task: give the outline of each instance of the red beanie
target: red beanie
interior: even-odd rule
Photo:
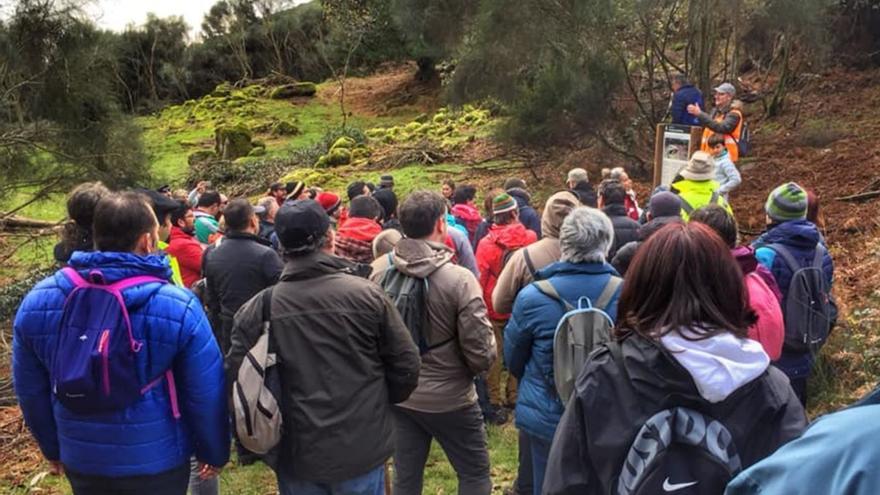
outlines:
[[[322,192],[316,197],[316,201],[321,205],[328,215],[333,215],[338,208],[339,208],[341,204],[341,200],[339,196],[333,193],[329,192]]]

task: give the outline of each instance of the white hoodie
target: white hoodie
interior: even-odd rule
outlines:
[[[758,377],[768,368],[770,360],[760,343],[749,339],[740,339],[727,331],[705,340],[689,340],[682,337],[681,332],[696,337],[690,329],[684,328],[667,334],[660,339],[662,344],[691,375],[702,397],[712,403],[721,402],[739,388]]]

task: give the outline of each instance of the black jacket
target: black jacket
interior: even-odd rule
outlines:
[[[274,289],[271,309],[273,347],[278,356],[283,393],[281,403],[284,426],[278,465],[292,477],[313,482],[328,483],[351,479],[383,464],[392,454],[394,442],[391,404],[407,399],[417,385],[420,366],[419,352],[397,311],[379,286],[353,274],[356,267],[348,261],[322,252],[287,260],[280,280]],[[233,382],[245,354],[256,342],[262,330],[262,299],[258,294],[243,306],[235,316],[231,349],[226,360],[227,383]]]
[[[681,217],[660,217],[650,220],[645,224],[640,226],[638,233],[638,240],[621,245],[612,259],[611,263],[621,276],[625,276],[633,259],[635,256],[641,243],[648,239],[651,235],[670,223],[682,223]]]
[[[639,240],[639,234],[640,224],[626,215],[626,207],[620,203],[603,207],[603,212],[611,219],[614,229],[614,237],[611,249],[608,255],[608,259],[612,259],[620,248],[628,243]]]
[[[720,421],[730,431],[744,468],[771,454],[781,445],[798,436],[807,425],[803,409],[782,372],[772,366],[759,377],[741,387],[724,400],[714,404],[702,399],[689,373],[658,342],[632,334],[621,343],[621,350],[629,380],[611,351],[605,345],[592,354],[578,378],[575,391],[557,428],[545,476],[544,494],[608,494],[616,491],[616,482],[624,465],[625,457],[638,431],[651,416],[663,410],[678,406],[688,407]]]
[[[537,212],[530,204],[531,197],[525,190],[518,188],[511,188],[506,192],[516,200],[518,206],[519,220],[527,229],[536,233],[539,240],[542,236],[541,225],[541,217]]]
[[[281,273],[283,266],[279,255],[272,249],[267,241],[254,235],[245,233],[229,232],[218,245],[213,243],[205,252],[202,259],[202,274],[206,280],[206,294],[205,301],[209,309],[211,320],[221,327],[214,330],[224,355],[229,350],[229,337],[232,327],[232,319],[236,311],[246,302],[263,289],[276,283]]]
[[[577,195],[582,205],[596,208],[598,203],[598,197],[596,192],[591,183],[584,181],[577,184],[571,191]]]

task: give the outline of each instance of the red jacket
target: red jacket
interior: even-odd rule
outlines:
[[[503,321],[509,319],[510,314],[499,314],[495,312],[492,303],[492,295],[499,276],[502,270],[505,254],[530,244],[537,240],[536,232],[526,229],[521,223],[517,222],[506,225],[493,224],[490,228],[488,235],[481,240],[476,251],[477,266],[480,273],[480,282],[490,318],[494,320]]]
[[[176,257],[180,267],[181,277],[185,286],[188,288],[201,278],[201,270],[203,250],[202,246],[194,236],[186,233],[178,227],[174,226],[171,230],[168,245],[166,252],[172,256]]]
[[[638,221],[640,216],[639,206],[634,191],[628,191],[625,197],[625,204],[627,216],[632,219]]]
[[[479,226],[483,220],[479,212],[475,207],[468,204],[456,204],[451,210],[452,215],[455,217],[457,221],[467,229],[472,246],[473,245],[476,233]]]
[[[344,224],[338,228],[335,249],[336,255],[358,263],[373,263],[372,243],[375,238],[382,230],[381,226],[372,219],[358,218],[348,218]]]

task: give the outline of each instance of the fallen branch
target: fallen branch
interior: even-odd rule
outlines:
[[[58,226],[60,222],[56,222],[40,220],[14,215],[7,217],[5,213],[0,212],[0,230],[23,229],[50,229]]]
[[[849,196],[835,198],[835,201],[849,202],[858,201],[862,201],[880,197],[880,191],[875,190]]]

